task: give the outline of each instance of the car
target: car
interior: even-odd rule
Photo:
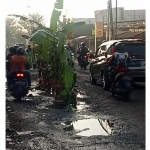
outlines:
[[[130,58],[130,62],[128,65],[129,68],[134,82],[145,82],[145,41],[140,39],[122,39],[120,40],[112,40],[102,43],[97,50],[95,56],[95,58],[91,60],[89,68],[90,74],[90,83],[92,84],[96,84],[98,80],[101,84],[102,83],[104,91],[105,90],[109,90],[110,88],[109,74],[109,70],[110,66],[107,63],[107,61],[112,55],[115,51],[115,46],[118,42],[123,43],[124,43],[124,47],[126,51],[127,52],[128,52]]]

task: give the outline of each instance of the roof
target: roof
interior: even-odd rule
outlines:
[[[130,32],[125,32],[117,35],[117,39],[123,39],[127,38],[125,39],[131,38],[135,38],[136,36],[141,34],[141,38],[141,39],[145,39],[145,32],[141,31],[142,32],[134,32],[128,31]],[[139,39],[140,37],[140,36],[138,37]]]

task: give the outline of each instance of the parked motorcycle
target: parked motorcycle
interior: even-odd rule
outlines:
[[[86,54],[84,57],[83,55],[83,58],[81,58],[80,66],[82,70],[83,67],[86,71],[86,68],[89,64],[88,60],[88,56]]]
[[[115,96],[115,94],[123,96],[126,100],[129,100],[130,94],[131,93],[133,89],[132,84],[132,78],[128,75],[127,71],[129,70],[125,70],[125,69],[123,70],[116,75],[116,80],[115,78],[116,82],[116,86],[111,88],[112,97],[113,96]]]
[[[28,87],[28,83],[26,78],[25,73],[21,72],[14,72],[13,84],[10,86],[10,94],[19,101],[21,101],[21,98],[25,96],[26,96],[27,93],[28,95],[28,90],[29,92]]]

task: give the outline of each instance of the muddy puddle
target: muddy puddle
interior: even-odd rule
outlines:
[[[87,106],[85,102],[78,102],[76,108],[77,106],[77,110],[81,110],[89,108],[88,104]]]
[[[73,121],[75,122],[69,121],[61,124],[66,127],[63,128],[63,130],[67,132],[68,131],[73,131],[76,135],[83,136],[91,136],[98,135],[107,136],[111,134],[112,134],[112,130],[110,125],[108,121],[107,120],[97,119],[82,119],[84,120]]]
[[[77,94],[77,98],[87,98],[89,97],[84,94],[86,93],[80,92]]]
[[[21,132],[17,132],[18,135],[25,135],[32,134],[34,132],[32,131],[23,131]]]

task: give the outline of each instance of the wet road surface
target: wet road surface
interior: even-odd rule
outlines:
[[[144,84],[138,84],[134,86],[135,90],[131,96],[131,100],[127,102],[120,96],[111,97],[111,93],[102,89],[101,85],[91,85],[89,82],[89,74],[88,70],[81,70],[78,65],[76,67],[78,78],[77,82],[79,93],[77,99],[77,109],[71,108],[73,109],[69,111],[65,110],[54,109],[53,104],[53,98],[44,96],[42,96],[42,92],[38,91],[31,91],[34,97],[29,97],[28,99],[21,102],[17,102],[11,97],[7,93],[6,100],[6,109],[7,113],[6,118],[6,145],[7,149],[16,150],[25,150],[23,149],[32,150],[93,150],[145,150],[145,88]]]

